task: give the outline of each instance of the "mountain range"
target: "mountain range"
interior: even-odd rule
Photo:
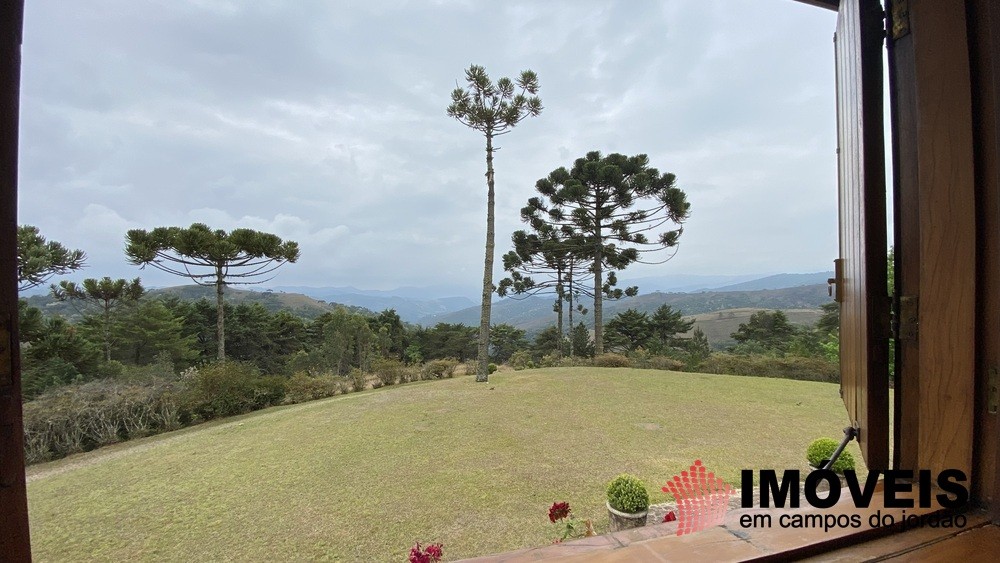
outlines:
[[[639,278],[625,281],[619,285],[638,285],[641,293],[634,297],[604,303],[605,322],[628,307],[650,313],[665,303],[689,316],[697,316],[700,323],[712,321],[720,325],[720,336],[732,324],[728,319],[740,319],[759,309],[779,309],[798,312],[795,319],[804,325],[815,320],[819,306],[830,301],[825,283],[832,271],[804,274],[781,274],[762,277],[746,276],[707,276],[685,275]],[[479,324],[479,303],[466,295],[443,297],[434,294],[434,288],[407,287],[389,291],[359,289],[351,287],[320,287],[281,286],[263,290],[226,289],[227,304],[259,303],[270,311],[286,310],[305,319],[312,319],[339,306],[364,314],[394,308],[404,322],[426,326],[442,323],[460,323],[475,326]],[[525,330],[531,335],[555,323],[552,295],[518,298],[510,297],[495,301],[491,311],[494,324],[510,324]],[[46,314],[75,319],[81,315],[74,303],[57,302],[49,295],[26,296],[29,305],[41,308]],[[174,296],[186,300],[215,299],[214,288],[191,285],[153,289],[148,294]],[[576,314],[574,320],[592,327],[594,314]],[[738,311],[718,318],[704,315],[719,311]],[[676,288],[698,288],[685,291]],[[592,308],[592,304],[584,303],[585,307]]]

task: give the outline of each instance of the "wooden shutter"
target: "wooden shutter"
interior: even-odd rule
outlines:
[[[888,469],[888,336],[889,305],[886,266],[887,244],[885,170],[884,157],[882,57],[883,13],[878,0],[842,0],[839,5],[835,47],[837,98],[840,255],[837,289],[841,317],[840,339],[841,393],[852,425],[860,431],[859,439],[863,456],[870,469]]]

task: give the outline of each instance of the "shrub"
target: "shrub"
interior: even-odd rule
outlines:
[[[338,378],[328,375],[314,377],[305,372],[296,372],[285,383],[286,391],[285,402],[291,404],[309,401],[336,395],[340,387]]]
[[[453,377],[456,369],[459,364],[458,360],[451,358],[443,358],[426,363],[423,370],[425,379],[434,379],[449,378]],[[474,370],[475,364],[469,364]]]
[[[521,350],[514,353],[509,360],[508,363],[514,370],[530,369],[535,367],[535,364],[529,352],[524,350]]]
[[[406,368],[400,361],[393,359],[380,358],[372,361],[371,371],[376,374],[379,381],[386,386],[404,382],[407,374]]]
[[[673,371],[682,370],[685,366],[684,362],[668,356],[662,355],[652,355],[646,350],[640,348],[627,355],[632,367],[644,369],[653,369]]]
[[[345,377],[337,377],[337,390],[338,394],[345,394],[349,393],[351,388],[349,380]]]
[[[830,438],[818,438],[809,444],[806,457],[811,466],[818,467],[825,460],[829,460],[839,445],[836,441]],[[842,473],[846,470],[851,470],[855,469],[855,463],[853,457],[849,452],[845,450],[840,455],[833,465],[831,469],[838,473]]]
[[[151,379],[141,382],[126,382],[110,380],[100,380],[81,385],[75,385],[53,390],[24,405],[24,434],[26,463],[35,463],[52,459],[137,437],[174,429],[181,425],[177,395],[176,383],[161,379]]]
[[[821,358],[809,358],[793,356],[779,357],[756,355],[745,356],[722,353],[713,353],[709,358],[699,364],[697,369],[701,372],[723,374],[783,378],[797,380],[835,382],[839,382],[839,366]]]
[[[627,513],[636,513],[646,511],[649,506],[649,497],[643,482],[630,474],[620,474],[607,485],[607,496],[608,504],[616,510]]]
[[[357,368],[351,368],[350,372],[348,373],[347,378],[351,383],[352,390],[355,392],[363,391],[367,386],[367,376],[363,371]]]
[[[498,369],[498,368],[497,364],[493,363],[489,363],[488,366],[488,373],[491,374],[495,373]]]
[[[261,377],[256,367],[247,363],[231,361],[224,361],[205,365],[184,379],[187,390],[185,405],[193,413],[205,420],[245,413],[277,404],[284,398],[285,391],[284,380],[276,377]]]
[[[626,357],[622,355],[614,353],[604,353],[593,358],[593,366],[598,367],[631,367],[632,365],[631,361]]]
[[[664,356],[654,356],[649,359],[649,368],[653,369],[669,371],[680,371],[684,370],[686,366],[685,362],[672,358]]]

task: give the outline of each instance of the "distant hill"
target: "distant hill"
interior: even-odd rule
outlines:
[[[753,313],[767,309],[745,308],[738,308],[698,314],[688,317],[695,319],[695,328],[700,328],[705,334],[711,346],[716,349],[723,349],[736,343],[730,335],[738,330],[740,324],[747,322]],[[815,324],[823,313],[817,309],[783,309],[791,324],[809,326]]]
[[[778,289],[820,284],[827,284],[828,279],[834,277],[834,271],[799,274],[779,274],[716,288],[712,291],[748,291]]]
[[[334,302],[345,305],[362,307],[372,311],[381,311],[393,308],[404,322],[413,323],[426,316],[445,314],[474,306],[476,302],[466,296],[423,298],[427,290],[419,288],[401,288],[391,291],[360,290],[352,287],[316,287],[288,286],[274,288],[275,292],[293,291],[321,300]]]
[[[642,292],[652,292],[657,291],[667,293],[704,291],[709,290],[717,290],[722,287],[764,278],[765,274],[720,275],[671,274],[660,276],[650,276],[635,278],[631,278],[622,272],[619,276],[619,286],[624,287],[637,285]],[[773,287],[776,289],[785,286]]]
[[[326,312],[332,311],[341,305],[354,312],[369,315],[374,313],[362,307],[326,302],[296,293],[279,293],[271,291],[250,291],[227,287],[225,293],[226,304],[235,305],[243,303],[258,303],[271,312],[284,310],[304,319],[311,320]],[[81,317],[78,303],[56,301],[51,295],[34,295],[25,298],[29,304],[40,309],[47,315],[58,315],[73,321]],[[166,296],[175,296],[183,300],[196,301],[203,298],[215,303],[215,288],[195,285],[185,285],[151,290],[146,294],[151,297]]]
[[[618,312],[631,308],[650,313],[665,303],[689,316],[735,309],[775,309],[788,310],[817,309],[823,304],[831,301],[825,284],[821,285],[813,285],[771,290],[745,291],[708,291],[696,293],[665,293],[655,292],[615,301],[604,301],[604,316],[607,321]],[[507,298],[494,303],[491,316],[494,324],[507,323],[532,333],[554,324],[553,299],[549,297],[532,297],[521,300]],[[426,317],[417,321],[424,326],[432,326],[437,323],[462,323],[474,326],[479,323],[479,307],[472,307],[456,312]],[[576,315],[574,321],[581,320],[589,326],[593,326],[593,314],[589,313],[582,316]]]

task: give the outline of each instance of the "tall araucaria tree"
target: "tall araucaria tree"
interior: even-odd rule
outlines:
[[[262,283],[270,279],[267,275],[286,263],[295,263],[299,257],[298,243],[291,241],[283,241],[278,236],[249,229],[236,229],[228,233],[223,230],[213,230],[203,224],[197,223],[188,228],[172,227],[161,227],[148,231],[137,229],[128,231],[126,239],[126,254],[130,263],[144,267],[149,265],[166,272],[191,279],[195,284],[215,287],[217,299],[217,356],[219,360],[225,360],[225,339],[224,286],[229,285],[245,285]]]
[[[56,275],[63,275],[83,268],[86,256],[82,250],[70,250],[57,241],[47,241],[40,233],[38,228],[30,225],[19,225],[17,229],[17,265],[18,291],[24,291],[46,283],[50,278]]]
[[[81,285],[66,281],[62,281],[58,286],[53,284],[51,288],[51,293],[57,300],[64,301],[68,300],[81,301],[86,304],[98,307],[101,313],[101,319],[103,342],[106,362],[111,360],[111,336],[112,316],[119,308],[134,303],[140,299],[145,291],[138,278],[128,281],[124,279],[113,280],[109,277],[105,277],[100,280],[89,278],[85,279]]]
[[[495,181],[493,162],[493,153],[500,147],[494,147],[494,137],[508,133],[516,125],[528,117],[540,115],[542,108],[541,99],[536,95],[539,87],[537,75],[529,70],[524,70],[516,81],[503,77],[493,83],[482,66],[472,65],[465,72],[466,88],[457,87],[452,93],[452,102],[447,109],[447,114],[465,125],[482,133],[486,139],[486,175],[488,192],[487,203],[487,228],[478,353],[477,382],[488,382],[490,313],[494,287],[492,282],[495,241],[494,215]]]
[[[572,169],[559,168],[535,184],[542,197],[531,198],[522,213],[529,221],[544,223],[575,233],[584,240],[580,255],[586,257],[594,277],[594,292],[595,354],[603,353],[603,321],[602,296],[615,294],[611,286],[615,278],[612,270],[605,279],[605,269],[621,270],[636,262],[661,263],[672,257],[673,253],[659,260],[647,258],[647,253],[676,247],[683,230],[682,224],[688,218],[690,206],[683,191],[675,186],[675,176],[650,167],[647,155],[626,156],[619,154],[604,156],[596,150],[575,161]]]

